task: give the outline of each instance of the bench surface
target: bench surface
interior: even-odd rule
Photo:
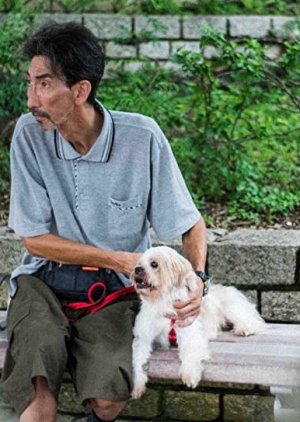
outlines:
[[[251,383],[265,385],[300,386],[300,325],[278,324],[267,324],[267,329],[264,333],[246,337],[239,337],[230,332],[221,332],[215,340],[210,341],[210,347],[212,352],[210,361],[206,362],[202,380],[204,381],[242,383]],[[178,353],[176,348],[169,351],[156,350],[152,355],[148,372],[151,378],[170,379],[177,378],[179,368]]]
[[[280,324],[267,324],[267,329],[264,333],[247,337],[239,337],[230,332],[221,332],[215,340],[209,341],[212,353],[211,360],[206,363],[202,381],[256,384],[267,385],[300,386],[300,325]],[[149,362],[148,373],[151,379],[177,379],[179,367],[178,353],[176,347],[169,350],[154,350]],[[0,331],[0,368],[3,366],[7,343],[5,331]]]

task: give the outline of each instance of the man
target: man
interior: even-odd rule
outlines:
[[[142,115],[107,110],[94,97],[104,69],[104,57],[97,40],[90,31],[77,23],[47,25],[32,36],[24,46],[24,54],[30,61],[27,74],[28,86],[28,107],[32,112],[22,116],[16,125],[11,151],[12,187],[9,225],[23,240],[27,251],[20,266],[13,272],[10,284],[11,303],[8,318],[9,347],[2,378],[2,388],[6,397],[16,409],[22,422],[55,421],[57,397],[65,368],[68,363],[80,401],[93,409],[89,420],[113,421],[123,408],[132,388],[131,369],[132,326],[137,302],[135,296],[113,303],[96,313],[79,318],[71,325],[63,312],[63,305],[86,296],[87,288],[99,278],[105,282],[108,292],[113,292],[129,285],[128,276],[132,271],[140,254],[150,246],[148,231],[150,224],[162,241],[182,235],[184,251],[196,270],[204,272],[206,256],[206,232],[205,225],[187,190],[168,143],[155,121]],[[199,277],[199,291],[191,295],[188,303],[176,303],[177,324],[184,326],[200,312],[203,283]],[[95,273],[82,267],[100,268]]]

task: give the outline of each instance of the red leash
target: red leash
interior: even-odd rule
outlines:
[[[136,292],[135,287],[131,286],[116,291],[106,296],[106,286],[103,282],[99,281],[92,284],[89,288],[87,294],[88,298],[88,302],[72,302],[67,304],[62,307],[70,323],[74,323],[78,319],[78,315],[76,318],[76,311],[82,310],[86,310],[85,316],[86,315],[92,314],[100,310],[121,297],[126,295],[132,293]],[[171,326],[169,334],[169,339],[170,345],[174,347],[177,346],[177,340],[175,328],[175,319],[171,319]],[[94,300],[94,298],[96,291],[97,293],[98,299]]]
[[[80,310],[86,310],[86,315],[94,313],[98,311],[121,297],[131,293],[135,292],[134,286],[130,286],[126,288],[121,289],[106,296],[106,286],[103,282],[99,281],[94,283],[89,287],[87,295],[88,295],[88,302],[72,302],[67,304],[63,306],[63,309],[70,322],[76,322],[77,318],[74,317],[75,311]],[[98,292],[98,299],[94,300],[93,295],[94,297],[97,290]],[[100,292],[100,298],[99,295],[99,290]]]
[[[176,320],[174,319],[172,319],[171,322],[171,327],[169,333],[169,342],[172,347],[176,347],[177,345],[177,339],[176,335],[175,324]]]

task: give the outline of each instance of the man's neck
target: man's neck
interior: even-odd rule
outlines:
[[[69,120],[66,124],[58,128],[59,131],[65,139],[69,141],[77,152],[78,152],[82,155],[84,155],[91,149],[102,130],[104,118],[102,113],[95,108],[91,105],[86,103],[82,108],[76,109],[74,113],[73,118]]]

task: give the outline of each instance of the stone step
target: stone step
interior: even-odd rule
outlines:
[[[269,322],[300,322],[300,230],[261,230],[243,229],[230,232],[220,229],[209,229],[208,234],[208,270],[215,283],[221,283],[237,286],[246,292],[248,298],[256,304],[262,315]],[[17,266],[24,251],[21,239],[4,227],[0,227],[0,274],[9,273]],[[7,308],[7,288],[5,284],[0,290],[0,309]],[[166,244],[182,252],[181,239],[176,239]],[[154,245],[162,244],[152,231],[151,234],[152,241]]]
[[[262,230],[242,229],[228,233],[223,230],[209,230],[208,253],[208,267],[216,282],[220,282],[241,285],[265,286],[282,285],[288,286],[300,281],[300,230]],[[24,249],[21,239],[10,231],[7,227],[0,227],[0,273],[10,273],[18,264]],[[181,240],[177,239],[167,244],[181,251]],[[152,233],[152,241],[156,245],[161,243],[157,237]]]

